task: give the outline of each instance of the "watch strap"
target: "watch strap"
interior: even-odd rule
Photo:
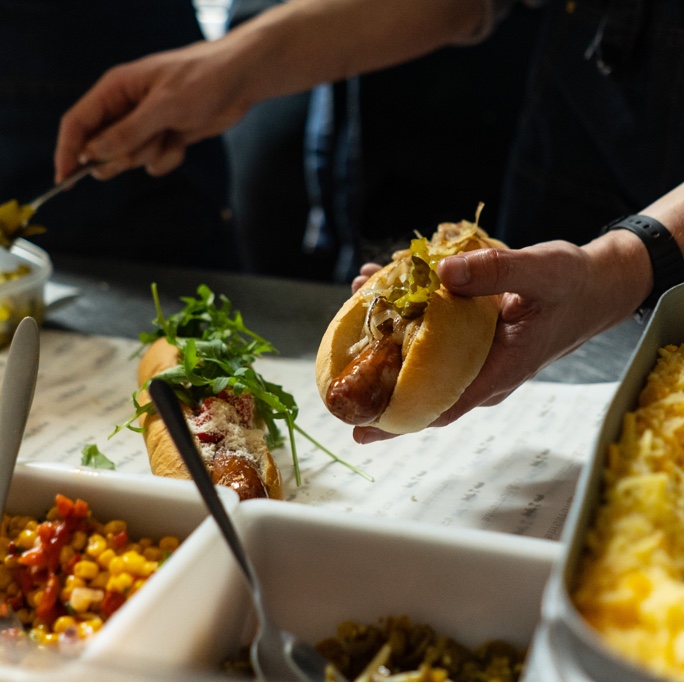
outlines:
[[[629,230],[640,238],[646,247],[652,264],[654,282],[652,291],[639,308],[638,313],[642,314],[654,308],[662,294],[677,284],[684,282],[684,257],[680,248],[673,236],[662,223],[650,217],[641,215],[628,215],[615,220],[607,225],[601,231],[601,235],[613,230],[622,229]]]

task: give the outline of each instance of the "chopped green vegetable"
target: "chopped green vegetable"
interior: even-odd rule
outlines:
[[[458,224],[441,224],[431,241],[420,235],[410,243],[410,263],[406,280],[392,287],[388,299],[402,317],[410,319],[417,318],[423,314],[433,292],[439,289],[441,283],[436,271],[438,263],[443,259],[463,251],[470,240],[487,235],[478,226],[480,215],[484,205],[480,203],[476,211],[475,223],[464,221]],[[453,234],[449,234],[450,225],[457,229]]]
[[[15,200],[11,200],[0,205],[0,246],[9,249],[13,243],[17,238],[38,234],[45,232],[44,227],[36,225],[30,223],[30,220],[35,212],[30,205],[21,205]]]
[[[389,298],[400,315],[406,318],[415,318],[422,315],[433,292],[439,289],[441,283],[435,269],[439,259],[435,259],[429,252],[427,239],[424,237],[412,239],[410,246],[411,256],[411,265],[409,270],[407,282],[393,288]]]
[[[99,449],[96,444],[89,444],[82,448],[82,454],[81,465],[94,468],[112,470],[116,469],[115,464],[104,455]]]
[[[356,467],[340,459],[316,441],[296,424],[298,409],[295,399],[280,386],[267,381],[253,369],[253,362],[262,355],[277,352],[273,345],[246,327],[239,311],[234,311],[230,300],[223,295],[216,296],[207,285],[199,285],[196,297],[181,298],[186,307],[167,318],[162,312],[156,285],[152,283],[152,293],[157,314],[152,324],[157,326],[153,332],[139,335],[144,347],[162,337],[179,349],[179,364],[155,376],[171,385],[180,401],[189,406],[197,406],[206,398],[228,388],[238,396],[245,390],[254,396],[257,409],[266,426],[266,441],[270,449],[283,446],[284,440],[275,421],[284,420],[287,429],[297,485],[302,484],[294,433],[298,432],[333,459],[368,479],[372,479]],[[134,393],[133,400],[136,412],[128,421],[115,429],[111,436],[124,428],[141,431],[132,424],[144,413],[156,413],[152,402],[141,405],[137,400],[139,393],[148,387],[149,381]]]

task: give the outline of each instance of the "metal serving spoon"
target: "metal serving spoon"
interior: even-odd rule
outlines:
[[[9,351],[3,379],[0,397],[0,516],[3,512],[35,390],[39,361],[40,342],[37,322],[31,317],[25,317],[19,324],[13,336]]]
[[[259,580],[233,525],[219,497],[190,432],[174,391],[165,381],[154,379],[150,382],[149,391],[153,401],[202,496],[207,507],[217,523],[237,561],[250,588],[259,623],[259,630],[251,645],[250,658],[256,676],[263,681],[345,681],[334,667],[313,647],[297,639],[294,635],[279,628],[271,622],[265,607]]]

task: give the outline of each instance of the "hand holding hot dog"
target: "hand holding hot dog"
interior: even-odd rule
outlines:
[[[582,247],[561,241],[548,242],[519,250],[487,250],[471,251],[445,258],[437,268],[442,284],[452,293],[464,296],[500,295],[499,317],[491,349],[479,373],[455,403],[432,423],[433,427],[446,426],[477,406],[490,406],[499,403],[526,380],[533,377],[548,364],[572,351],[592,336],[630,317],[648,293],[648,279],[639,281],[624,263],[632,263],[642,271],[649,272],[648,258],[638,239],[624,230],[618,234],[608,234]],[[374,427],[356,426],[353,436],[358,443],[367,443],[395,436]],[[374,267],[366,264],[363,275],[354,282],[357,290]]]
[[[479,226],[477,222],[441,223],[431,239],[419,237],[411,242],[410,248],[394,254],[391,262],[375,273],[342,307],[330,323],[321,341],[316,360],[316,382],[323,401],[332,414],[348,424],[370,426],[396,434],[419,431],[426,427],[455,402],[479,371],[486,358],[494,336],[498,311],[498,296],[460,297],[443,288],[435,268],[443,257],[472,250],[506,248],[503,244],[491,238]]]

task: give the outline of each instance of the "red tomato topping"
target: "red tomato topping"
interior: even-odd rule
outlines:
[[[58,577],[52,573],[48,578],[46,585],[43,592],[41,601],[36,607],[36,613],[39,618],[46,621],[52,621],[56,618],[55,611],[56,602],[58,597],[60,585]]]
[[[121,592],[113,591],[106,591],[101,607],[101,612],[106,619],[122,606],[126,599],[126,598]]]
[[[119,549],[125,547],[128,542],[128,535],[127,531],[123,530],[113,535],[112,539],[112,543],[115,548]]]

